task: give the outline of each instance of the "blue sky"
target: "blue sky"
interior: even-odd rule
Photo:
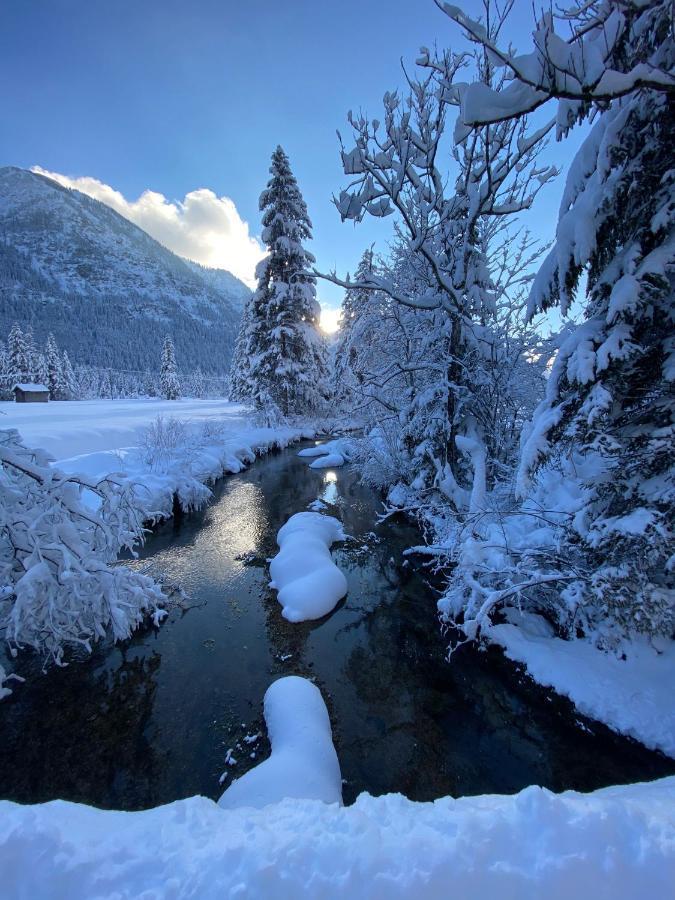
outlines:
[[[321,269],[353,270],[364,247],[374,241],[383,248],[391,227],[388,223],[342,224],[329,198],[342,182],[335,129],[348,133],[344,116],[350,107],[378,115],[384,91],[401,84],[400,58],[412,65],[420,45],[460,46],[459,32],[430,0],[291,0],[287,2],[216,0],[3,0],[0,9],[0,165],[36,166],[65,175],[94,177],[134,202],[147,189],[163,195],[171,203],[202,187],[231,198],[254,236],[259,232],[258,196],[266,181],[270,154],[278,142],[287,150],[314,222],[313,249]],[[552,236],[561,184],[543,194],[529,224],[544,237]],[[530,0],[517,0],[510,34],[523,49],[527,48],[531,13]],[[319,297],[330,305],[339,305],[340,289],[320,284]],[[573,152],[569,143],[553,152],[562,164]]]

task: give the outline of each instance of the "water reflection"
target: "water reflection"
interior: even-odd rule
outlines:
[[[149,542],[140,565],[149,563],[182,585],[198,606],[183,614],[175,610],[160,630],[140,633],[122,647],[100,649],[95,657],[41,677],[37,672],[0,705],[0,795],[28,803],[59,797],[127,809],[142,808],[198,793],[218,797],[226,749],[243,744],[243,735],[263,729],[261,699],[271,680],[285,673],[314,678],[324,693],[331,715],[348,802],[360,792],[402,791],[415,800],[453,794],[516,790],[532,782],[559,790],[641,780],[675,772],[675,763],[591,724],[585,732],[565,702],[548,698],[497,651],[482,653],[465,646],[447,665],[432,594],[418,575],[400,565],[402,549],[420,539],[406,524],[375,525],[380,500],[347,467],[319,474],[292,450],[269,457],[217,487],[215,503],[203,513],[164,526]],[[353,539],[333,551],[350,584],[346,599],[323,621],[294,625],[283,620],[263,562],[276,552],[276,531],[291,516],[318,498],[329,504]],[[243,750],[232,774],[239,775],[259,761]]]
[[[330,470],[324,473],[324,489],[318,498],[330,505],[335,505],[338,501],[337,475],[334,471]]]

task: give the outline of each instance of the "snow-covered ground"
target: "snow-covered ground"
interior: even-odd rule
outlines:
[[[488,795],[416,804],[396,794],[376,798],[363,794],[351,808],[309,800],[288,800],[260,809],[224,810],[207,798],[195,797],[150,810],[131,813],[100,810],[59,800],[35,807],[0,801],[0,866],[3,900],[131,898],[299,898],[391,900],[398,897],[535,900],[628,900],[669,897],[675,879],[675,777],[653,783],[607,788],[587,795],[570,792],[558,795],[532,786],[513,796]]]
[[[347,593],[347,580],[332,560],[329,548],[333,542],[346,539],[340,521],[334,517],[323,515],[315,511],[294,514],[278,532],[277,541],[280,551],[270,563],[271,586],[278,591],[278,599],[283,608],[282,615],[291,622],[296,622],[317,619],[331,612],[340,599]]]
[[[624,658],[602,652],[584,640],[565,641],[553,636],[550,626],[539,616],[509,610],[509,623],[490,625],[486,630],[486,636],[503,647],[508,657],[525,665],[530,675],[538,682],[570,698],[581,713],[606,724],[615,731],[637,739],[646,746],[675,757],[675,704],[673,700],[673,686],[675,682],[675,642],[665,640],[640,643],[636,640],[623,643]]]
[[[301,438],[314,436],[314,430],[300,427],[260,427],[253,424],[246,407],[221,400],[187,400],[132,399],[60,402],[33,404],[0,403],[0,429],[16,428],[27,447],[44,449],[54,457],[54,465],[67,473],[83,475],[98,480],[112,473],[120,473],[139,485],[138,501],[144,512],[161,516],[171,516],[174,494],[185,508],[199,507],[209,498],[206,484],[225,474],[239,472],[258,455],[275,446],[283,447]]]
[[[207,422],[227,422],[232,431],[240,431],[249,426],[244,406],[220,400],[189,400],[168,401],[153,399],[65,401],[42,404],[17,404],[13,402],[0,402],[0,428],[17,428],[27,446],[45,448],[63,467],[63,463],[84,454],[115,452],[137,446],[141,430],[159,415],[188,421],[198,425]]]

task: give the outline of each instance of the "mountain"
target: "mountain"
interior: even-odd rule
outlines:
[[[14,167],[0,168],[0,339],[6,335],[14,322],[32,327],[37,343],[43,344],[50,330],[74,362],[129,371],[158,369],[163,338],[169,333],[174,339],[179,370],[190,371],[200,367],[206,374],[221,375],[227,373],[244,303],[251,291],[229,272],[207,269],[178,257],[108,206],[75,190],[66,188],[43,176]]]

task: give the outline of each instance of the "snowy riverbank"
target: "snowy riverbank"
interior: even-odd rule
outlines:
[[[363,793],[351,808],[305,800],[288,800],[260,809],[224,810],[207,798],[195,797],[143,812],[113,812],[60,801],[30,807],[0,801],[0,866],[5,900],[23,898],[162,897],[325,898],[461,897],[465,900],[501,897],[566,900],[572,897],[614,900],[633,900],[636,896],[661,897],[675,878],[675,777],[652,783],[603,789],[587,795],[571,792],[558,795],[532,786],[513,796],[488,795],[415,804],[396,794],[374,798]]]
[[[99,479],[117,472],[139,485],[138,500],[144,511],[163,517],[172,515],[174,494],[185,508],[198,507],[208,499],[209,493],[203,486],[226,474],[239,472],[258,455],[274,447],[282,448],[297,440],[314,435],[314,430],[297,426],[261,427],[252,423],[249,411],[241,405],[220,400],[184,400],[135,399],[81,401],[34,404],[0,403],[0,428],[17,428],[26,446],[46,450],[54,459],[54,465],[64,472]],[[156,428],[159,416],[163,422],[158,435]],[[179,424],[178,434],[171,420]]]

